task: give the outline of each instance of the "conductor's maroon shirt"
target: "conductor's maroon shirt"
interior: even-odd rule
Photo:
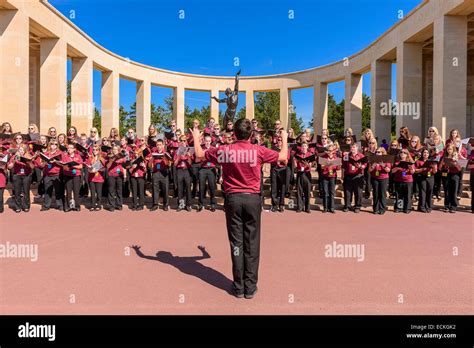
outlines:
[[[265,163],[269,163],[276,164],[279,157],[279,153],[260,145],[252,144],[247,140],[237,140],[232,144],[222,145],[217,148],[211,148],[205,152],[205,160],[222,166],[224,189],[225,194],[240,193],[260,193],[261,165]]]

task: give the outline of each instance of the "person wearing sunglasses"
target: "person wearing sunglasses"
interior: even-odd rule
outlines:
[[[377,161],[369,164],[368,170],[370,174],[370,178],[373,196],[373,205],[372,203],[373,213],[375,214],[384,215],[387,209],[387,203],[386,194],[388,185],[389,177],[389,173],[391,172],[392,162]],[[383,156],[387,155],[386,149],[382,147],[378,147],[373,155],[378,156]]]
[[[176,171],[178,194],[178,207],[177,212],[181,211],[185,209],[189,212],[191,212],[191,203],[192,198],[191,189],[191,176],[190,171],[192,166],[193,160],[193,156],[188,146],[187,139],[186,135],[181,135],[180,140],[179,147],[174,156],[174,166],[176,167]]]
[[[87,145],[90,146],[97,144],[100,142],[100,137],[98,133],[98,129],[96,127],[92,127],[90,130],[90,132],[89,136],[87,140]]]

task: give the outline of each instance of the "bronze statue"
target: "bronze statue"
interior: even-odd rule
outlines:
[[[212,99],[216,100],[219,103],[226,103],[227,107],[225,114],[224,119],[223,127],[226,127],[228,121],[234,122],[234,120],[238,103],[238,94],[239,76],[242,70],[239,70],[236,75],[235,80],[235,86],[233,91],[228,87],[225,91],[226,98],[220,99],[218,97],[212,96]]]

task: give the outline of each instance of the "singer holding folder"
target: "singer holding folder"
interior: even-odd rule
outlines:
[[[261,164],[270,163],[274,164],[278,161],[283,161],[287,159],[287,134],[285,130],[281,130],[282,145],[280,153],[262,146],[251,144],[249,140],[252,132],[251,122],[247,119],[240,119],[235,123],[234,130],[237,139],[234,143],[213,148],[204,152],[200,144],[200,131],[195,127],[192,132],[194,141],[195,156],[201,160],[209,161],[222,166],[225,195],[225,210],[228,235],[230,243],[233,272],[233,295],[239,298],[243,297],[250,299],[254,297],[257,291],[258,272],[260,253],[260,235],[261,205],[260,188]]]

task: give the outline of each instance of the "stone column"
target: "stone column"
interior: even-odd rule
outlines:
[[[315,81],[313,87],[314,85],[313,108],[313,122],[314,134],[319,135],[321,134],[322,129],[328,129],[328,84],[320,81]]]
[[[77,128],[79,134],[82,133],[89,134],[89,131],[92,126],[94,112],[93,99],[93,61],[89,58],[73,58],[72,63],[71,99],[71,124]]]
[[[136,132],[138,136],[146,136],[148,133],[148,128],[150,124],[151,120],[151,85],[150,81],[137,81],[136,86]]]
[[[111,128],[119,128],[119,82],[120,80],[118,72],[110,71],[102,72],[101,100],[101,137],[108,137]]]
[[[26,132],[28,130],[29,116],[29,23],[28,18],[18,11],[14,10],[0,10],[0,52],[1,56],[0,63],[0,123],[7,122],[11,123],[14,131]]]
[[[181,130],[183,134],[186,133],[184,129],[185,119],[185,91],[184,87],[180,86],[178,86],[174,88],[174,92],[173,115],[173,120],[175,120],[177,125],[177,128]]]
[[[435,21],[434,28],[434,50],[433,57],[434,61],[433,82],[433,124],[437,127],[445,140],[451,129],[458,129],[464,137],[466,134],[467,92],[467,17],[463,16],[443,16]]]
[[[219,119],[219,103],[213,99],[212,98],[212,97],[216,97],[219,98],[219,91],[218,89],[214,89],[211,91],[210,108],[210,114],[212,118],[214,118],[217,124],[221,124],[220,120]]]
[[[344,124],[344,128],[352,128],[354,134],[359,138],[362,132],[362,76],[359,74],[348,74],[345,79],[345,105]]]
[[[397,105],[396,128],[395,132],[398,138],[400,126],[407,126],[412,134],[422,136],[422,121],[421,117],[422,113],[423,83],[422,67],[423,59],[422,44],[416,43],[405,43],[398,44],[397,51]]]
[[[67,44],[63,39],[53,38],[42,38],[40,42],[40,130],[42,134],[46,133],[49,127],[56,127],[57,133],[65,133],[67,125]]]
[[[371,128],[375,133],[376,137],[378,137],[378,144],[381,144],[382,139],[386,139],[387,143],[390,143],[391,135],[391,107],[392,81],[392,63],[389,61],[384,61],[376,60],[371,65]]]
[[[246,99],[246,118],[250,120],[251,120],[255,117],[254,110],[254,91],[252,90],[247,90],[245,91]]]
[[[288,88],[281,88],[280,91],[280,116],[281,124],[283,128],[288,129],[288,128],[291,123],[289,119],[289,92]]]

